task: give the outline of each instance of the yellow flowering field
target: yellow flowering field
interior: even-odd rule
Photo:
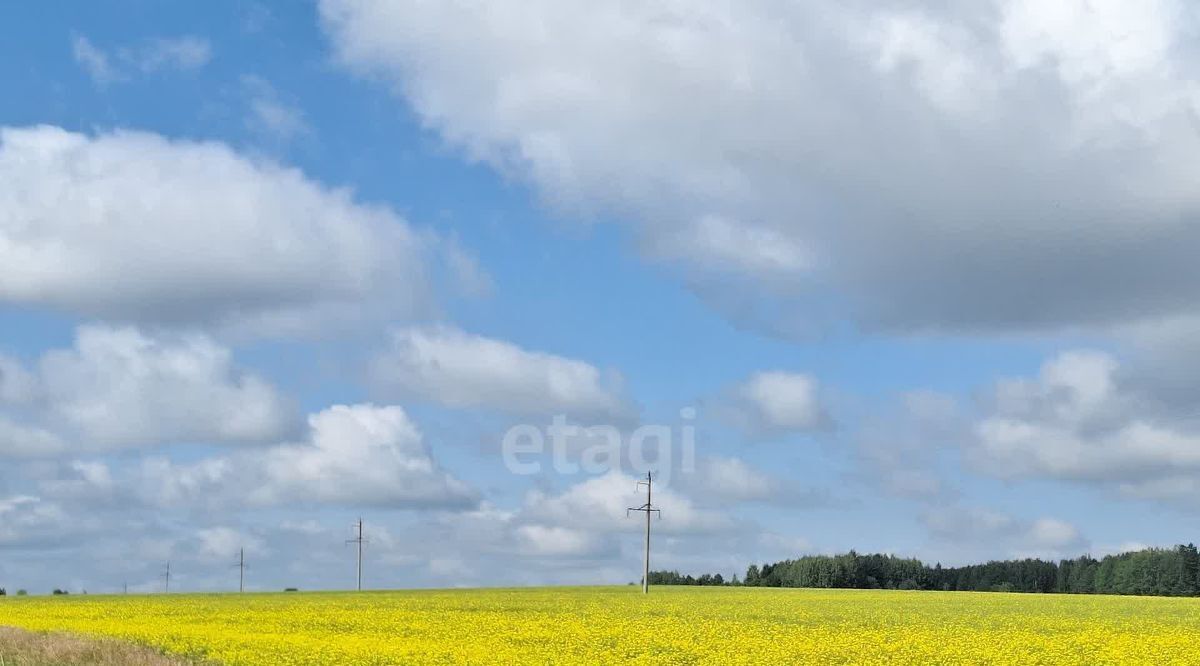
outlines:
[[[1200,599],[983,593],[734,588],[660,587],[644,598],[636,587],[593,587],[333,593],[32,597],[0,599],[0,624],[38,630],[61,630],[123,638],[184,655],[245,665],[455,663],[767,664],[771,663],[870,664],[1200,664]]]

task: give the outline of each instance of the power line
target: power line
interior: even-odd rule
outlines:
[[[356,538],[347,540],[347,544],[353,543],[357,544],[357,590],[362,591],[362,567],[363,545],[368,542],[363,535],[363,521],[360,516],[356,524],[357,530],[357,534]]]
[[[170,571],[170,562],[169,559],[166,563],[164,575],[164,593],[169,593]]]
[[[638,511],[646,513],[645,547],[644,550],[644,562],[642,584],[642,590],[644,594],[648,593],[648,589],[649,585],[648,581],[650,554],[651,514],[657,512],[661,520],[661,511],[651,505],[652,481],[652,474],[648,471],[646,481],[640,481],[636,484],[639,488],[644,485],[646,488],[646,503],[639,507],[629,507],[627,510],[627,517],[630,511]]]

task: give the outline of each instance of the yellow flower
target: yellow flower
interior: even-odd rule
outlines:
[[[554,664],[966,664],[1200,664],[1200,643],[1193,638],[1200,625],[1200,599],[984,593],[661,587],[644,596],[634,587],[613,588],[556,588],[348,593],[30,597],[0,599],[0,624],[39,630],[61,630],[116,637],[230,665],[373,664]]]

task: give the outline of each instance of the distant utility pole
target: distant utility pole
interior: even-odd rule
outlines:
[[[244,548],[239,549],[239,562],[233,566],[239,568],[239,593],[244,593],[244,573],[245,569]]]
[[[648,581],[650,554],[651,513],[657,512],[661,520],[661,511],[651,505],[652,481],[652,475],[648,471],[646,480],[638,482],[637,487],[645,486],[647,495],[645,504],[639,507],[629,507],[627,510],[627,516],[630,511],[638,511],[646,513],[645,547],[644,552],[644,560],[642,584],[642,590],[644,594],[648,594]]]
[[[357,590],[362,591],[362,564],[363,546],[367,541],[363,535],[363,521],[360,516],[356,524],[357,530],[357,534],[356,538],[347,540],[346,544],[353,543],[357,544]]]
[[[170,561],[168,560],[166,564],[164,575],[164,593],[169,593],[170,569]]]

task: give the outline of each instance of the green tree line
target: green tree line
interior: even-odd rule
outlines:
[[[1089,555],[1055,562],[1036,559],[1007,560],[957,567],[930,566],[916,559],[880,554],[813,555],[772,563],[750,565],[743,580],[725,580],[720,574],[682,575],[674,571],[650,572],[649,583],[659,585],[734,585],[779,587],[934,590],[1178,596],[1200,596],[1200,557],[1194,544],[1169,548],[1153,548],[1107,556],[1097,560]]]

